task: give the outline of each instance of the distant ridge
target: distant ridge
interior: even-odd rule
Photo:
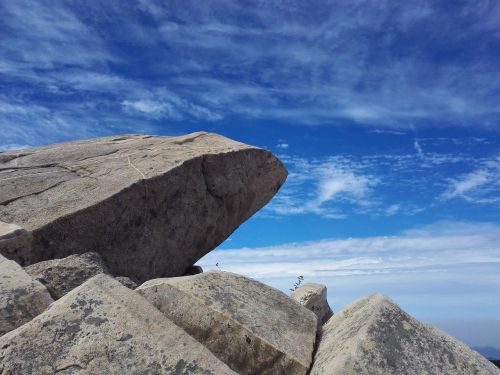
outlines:
[[[491,360],[495,360],[500,361],[500,349],[493,347],[488,346],[486,347],[473,347],[472,349],[478,352],[487,358]],[[497,366],[499,365],[496,362]]]

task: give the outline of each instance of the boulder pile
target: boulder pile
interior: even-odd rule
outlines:
[[[289,295],[244,276],[222,271],[204,272],[195,262],[223,241],[242,223],[266,204],[284,183],[287,173],[281,162],[269,152],[210,133],[195,133],[180,137],[129,135],[74,142],[0,154],[0,375],[89,374],[276,374],[280,375],[339,374],[500,374],[495,366],[463,344],[431,326],[416,321],[385,296],[377,294],[362,298],[334,315],[326,299],[326,286],[307,283]]]

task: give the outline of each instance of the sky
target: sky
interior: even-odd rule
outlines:
[[[253,277],[288,292],[300,274],[306,282],[326,283],[331,306],[335,312],[361,296],[374,292],[385,293],[415,317],[434,324],[474,347],[500,347],[500,2],[487,0],[371,1],[360,0],[164,1],[50,1],[0,0],[0,150],[9,150],[71,140],[126,133],[177,135],[203,130],[268,149],[281,159],[289,171],[287,182],[268,205],[234,232],[222,245],[199,262],[206,269],[218,267]]]

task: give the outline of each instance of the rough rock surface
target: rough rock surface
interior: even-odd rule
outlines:
[[[54,299],[58,299],[73,289],[82,284],[87,280],[100,273],[108,273],[108,270],[100,255],[96,253],[89,252],[79,255],[74,255],[61,259],[50,260],[41,262],[25,267],[26,272],[44,285],[48,290]]]
[[[235,374],[207,349],[170,321],[142,297],[108,276],[101,274],[91,279],[52,304],[50,308],[30,322],[0,338],[0,374],[42,375],[47,374],[202,374]]]
[[[454,339],[432,326],[418,322],[403,311],[391,300],[380,294],[374,294],[356,301],[332,317],[323,327],[323,333],[315,357],[310,375],[346,374],[389,375],[393,374],[422,375],[441,375],[500,374],[497,368],[483,357],[470,349],[464,344]]]
[[[203,270],[201,266],[196,265],[192,265],[192,266],[188,268],[182,276],[187,276],[194,275],[198,274],[203,273]]]
[[[280,291],[243,276],[225,272],[208,272],[193,276],[150,280],[135,290],[142,294],[170,319],[207,347],[220,359],[239,374],[288,374],[306,374],[310,366],[316,333],[316,318],[313,313],[297,303]]]
[[[180,137],[158,137],[139,135],[128,135],[73,142],[19,151],[0,153],[0,253],[24,266],[38,262],[86,252],[97,252],[102,255],[112,274],[127,276],[139,282],[156,277],[179,276],[204,255],[213,249],[225,239],[243,222],[270,200],[285,180],[287,172],[279,160],[267,151],[233,141],[218,135],[206,133],[194,133]]]
[[[121,283],[123,285],[130,289],[134,289],[138,286],[134,281],[127,277],[123,276],[119,276],[114,278]]]
[[[315,313],[318,319],[318,329],[332,317],[333,313],[327,301],[327,289],[325,285],[314,283],[306,283],[292,292],[291,297],[305,307]]]
[[[22,325],[44,311],[53,301],[49,293],[45,287],[26,273],[16,262],[7,259],[0,255],[0,336]]]

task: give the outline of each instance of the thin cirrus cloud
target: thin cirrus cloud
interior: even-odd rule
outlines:
[[[283,278],[288,279],[303,275],[313,280],[320,278],[352,275],[395,274],[406,274],[409,278],[413,272],[446,272],[445,269],[472,264],[500,264],[499,246],[500,236],[500,228],[497,224],[466,222],[440,222],[406,231],[394,236],[383,236],[324,240],[285,244],[260,248],[223,249],[214,251],[203,258],[201,264],[211,268],[218,262],[227,270],[259,278],[278,279]],[[498,279],[500,274],[490,276]]]
[[[450,180],[449,188],[440,196],[442,200],[462,199],[472,203],[483,204],[495,204],[500,202],[498,196],[500,192],[500,156],[482,163],[480,167],[471,172]]]
[[[500,79],[497,62],[500,41],[495,37],[500,25],[491,14],[498,14],[500,6],[492,2],[455,4],[445,8],[430,0],[410,3],[351,1],[305,3],[297,1],[284,2],[276,0],[257,3],[250,8],[242,2],[153,1],[125,4],[116,0],[104,3],[89,2],[82,6],[75,3],[51,1],[41,3],[20,1],[4,2],[0,5],[2,42],[0,54],[0,71],[4,92],[12,106],[45,108],[55,118],[65,118],[74,130],[90,117],[88,130],[99,134],[116,129],[121,119],[133,116],[149,126],[157,126],[160,121],[218,121],[236,116],[242,119],[265,119],[298,124],[354,124],[408,130],[424,126],[448,125],[493,127],[499,112],[494,93],[498,91]],[[56,134],[47,122],[34,116],[33,122],[18,117],[18,127],[39,126],[49,138]],[[6,140],[11,143],[24,143],[22,135]],[[86,108],[67,116],[79,104]]]
[[[378,177],[363,174],[361,166],[346,158],[334,157],[316,160],[311,160],[283,155],[281,157],[289,169],[289,174],[287,182],[282,190],[266,208],[264,212],[276,215],[305,214],[316,214],[328,218],[343,218],[346,214],[337,207],[333,207],[332,204],[352,205],[356,207],[372,206],[369,197],[378,182]]]
[[[500,162],[496,154],[481,158],[473,157],[468,154],[422,151],[426,144],[430,146],[436,142],[457,143],[452,139],[423,139],[414,141],[415,153],[349,155],[343,154],[318,158],[303,158],[294,156],[277,146],[282,160],[290,172],[285,184],[269,205],[264,208],[262,214],[273,217],[312,214],[331,219],[344,219],[351,215],[358,214],[373,216],[388,216],[401,215],[410,216],[426,211],[432,213],[445,214],[446,210],[464,201],[469,205],[497,204],[500,187]],[[473,147],[481,147],[481,142]]]

